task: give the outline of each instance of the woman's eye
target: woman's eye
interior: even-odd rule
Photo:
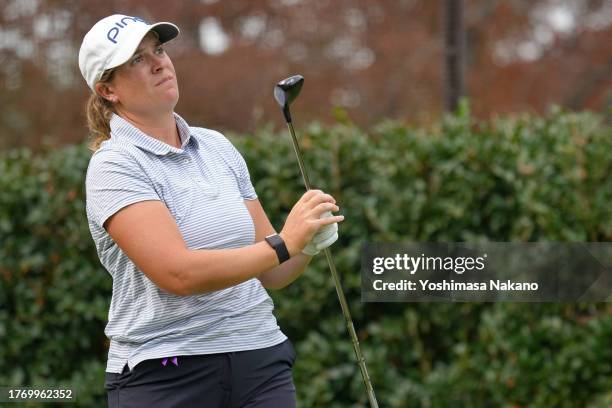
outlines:
[[[164,48],[162,46],[158,46],[160,47],[157,47],[156,52],[159,54],[163,54],[164,52]]]
[[[142,56],[138,55],[139,56],[135,56],[132,60],[132,63],[137,63],[143,60]]]

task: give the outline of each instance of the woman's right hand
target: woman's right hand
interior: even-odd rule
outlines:
[[[313,189],[306,192],[294,205],[287,218],[280,234],[291,256],[299,254],[322,226],[339,222],[344,221],[344,216],[341,215],[321,218],[322,214],[328,211],[340,211],[334,198],[320,190]]]

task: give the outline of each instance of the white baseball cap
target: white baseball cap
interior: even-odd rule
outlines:
[[[152,30],[158,34],[160,42],[164,43],[174,38],[180,33],[177,26],[168,22],[160,22],[153,24],[149,24],[142,18],[118,14],[103,18],[97,22],[84,37],[79,52],[79,68],[89,87],[95,92],[94,86],[96,82],[100,80],[104,72],[108,69],[117,67],[129,60],[146,34]]]

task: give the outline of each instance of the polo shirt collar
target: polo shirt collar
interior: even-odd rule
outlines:
[[[159,155],[165,155],[171,153],[182,153],[187,145],[192,139],[197,144],[197,139],[194,137],[192,138],[189,130],[189,126],[185,120],[177,114],[173,113],[175,118],[181,142],[181,148],[176,148],[165,143],[143,132],[139,129],[120,116],[113,113],[110,121],[111,137],[127,142],[143,150]]]

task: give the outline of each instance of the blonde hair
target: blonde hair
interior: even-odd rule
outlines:
[[[95,92],[90,95],[87,102],[86,111],[87,122],[90,133],[90,138],[89,149],[94,152],[99,149],[101,143],[105,140],[110,139],[110,121],[112,114],[116,112],[112,103]],[[104,72],[99,82],[109,82],[112,80],[114,69],[109,69]]]

